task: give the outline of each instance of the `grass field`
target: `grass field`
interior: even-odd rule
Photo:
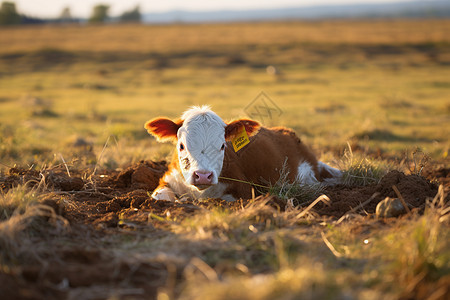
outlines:
[[[170,25],[46,26],[0,28],[0,293],[23,299],[299,299],[446,299],[450,293],[450,253],[448,223],[450,101],[450,20],[338,20],[334,21]],[[291,126],[321,159],[347,171],[353,179],[344,187],[322,191],[332,200],[330,208],[321,202],[312,208],[290,195],[265,196],[229,204],[212,198],[210,202],[156,203],[149,199],[150,188],[127,178],[143,169],[141,161],[169,159],[173,145],[159,144],[142,128],[147,120],[161,115],[176,118],[191,105],[209,104],[225,121],[241,117],[263,91],[282,112],[271,117],[253,116],[266,126]],[[400,218],[376,219],[374,206],[386,196],[396,197],[391,185],[396,184],[413,210]],[[160,170],[162,165],[152,166],[152,170]],[[444,186],[438,191],[438,181]]]
[[[101,149],[110,135],[136,150],[126,156],[136,159],[167,155],[166,151],[158,152],[142,128],[146,120],[162,114],[177,118],[189,105],[210,104],[225,120],[245,116],[244,109],[263,90],[283,111],[281,117],[263,121],[270,125],[285,125],[293,128],[320,152],[321,147],[346,148],[346,141],[354,141],[364,147],[395,153],[419,147],[436,159],[446,157],[449,146],[449,123],[450,55],[449,20],[434,21],[348,21],[197,25],[143,26],[134,25],[122,26],[31,27],[2,29],[0,56],[0,112],[2,136],[2,164],[52,164],[55,149],[70,157],[72,153],[66,153],[74,139],[81,138]],[[265,71],[270,64],[279,69],[282,74],[273,76]]]

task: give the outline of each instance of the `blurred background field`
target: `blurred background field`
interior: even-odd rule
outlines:
[[[449,147],[450,99],[450,20],[380,20],[291,21],[239,23],[144,25],[138,24],[40,26],[0,27],[0,171],[17,164],[39,167],[65,162],[78,166],[99,165],[105,168],[117,168],[144,159],[162,159],[168,157],[172,145],[160,145],[144,131],[143,125],[147,120],[161,115],[176,118],[191,105],[209,104],[225,121],[246,116],[245,109],[263,90],[282,111],[281,115],[259,120],[266,126],[291,126],[319,155],[329,159],[341,155],[348,143],[355,149],[374,156],[401,158],[405,152],[419,148],[434,159],[447,159]]]

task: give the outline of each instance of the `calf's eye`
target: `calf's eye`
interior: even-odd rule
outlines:
[[[184,143],[180,143],[179,147],[180,151],[183,151],[185,148],[183,144]]]
[[[222,150],[226,149],[225,148],[225,144],[226,143],[222,144],[221,149]]]

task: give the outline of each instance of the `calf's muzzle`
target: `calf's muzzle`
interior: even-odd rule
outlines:
[[[206,171],[200,170],[198,171],[194,171],[193,176],[193,184],[198,187],[201,188],[205,188],[211,185],[212,185],[213,175],[213,173],[209,171]]]

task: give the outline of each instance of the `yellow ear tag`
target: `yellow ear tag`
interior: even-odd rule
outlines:
[[[242,126],[241,129],[238,134],[234,137],[232,141],[233,147],[235,152],[237,152],[242,148],[247,145],[250,141],[244,126]]]

